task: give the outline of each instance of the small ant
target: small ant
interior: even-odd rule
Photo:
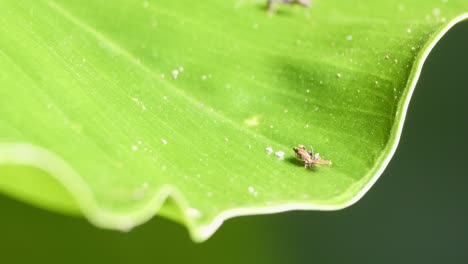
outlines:
[[[304,167],[308,167],[311,168],[315,166],[316,165],[331,165],[332,163],[331,161],[327,160],[322,160],[320,157],[319,152],[314,154],[312,146],[310,151],[308,152],[304,146],[305,145],[299,145],[298,147],[294,147],[293,150],[295,151],[296,157],[297,157],[304,161]]]

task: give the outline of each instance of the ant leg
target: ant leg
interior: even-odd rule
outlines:
[[[308,153],[312,158],[314,155],[313,147],[311,145],[310,150]]]

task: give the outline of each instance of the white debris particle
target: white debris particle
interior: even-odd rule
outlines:
[[[272,125],[269,126],[271,129],[275,127]]]
[[[207,195],[208,197],[212,197],[213,193],[212,195],[212,192],[208,192]]]
[[[161,139],[162,144],[166,145],[167,144],[167,140],[163,139]]]
[[[434,16],[439,16],[441,12],[442,11],[438,8],[434,8],[432,12]]]
[[[257,117],[253,117],[249,119],[246,119],[244,122],[244,123],[250,126],[255,126],[259,124],[259,121]]]
[[[303,127],[305,128],[309,128],[309,124],[307,124]]]
[[[204,80],[208,79],[207,78],[207,76],[206,75],[202,75],[201,79]]]
[[[172,73],[173,79],[177,79],[178,75],[179,75],[179,71],[177,70],[173,70]]]
[[[337,73],[336,75],[339,79],[340,77],[341,79],[342,75],[341,73]]]
[[[273,148],[269,146],[269,148],[268,146],[265,150],[269,153],[272,153],[273,152]]]
[[[229,140],[227,137],[223,139],[225,140],[224,141],[228,142]]]
[[[201,215],[200,211],[194,208],[187,208],[186,211],[188,216],[196,218],[199,218]]]
[[[199,108],[203,108],[204,106],[204,104],[203,103],[199,103],[198,106]]]
[[[288,109],[285,109],[284,112],[285,114],[288,113]]]
[[[307,88],[306,93],[309,93],[311,91],[308,89]]]
[[[283,158],[285,153],[282,151],[277,151],[276,153],[275,151],[275,156],[279,158]]]
[[[412,32],[411,28],[408,28],[407,31],[407,33],[411,33]]]
[[[139,140],[137,141],[138,145],[141,145],[143,143],[141,142],[143,141]]]
[[[415,47],[411,47],[411,51],[412,49],[413,51],[417,49]]]
[[[249,193],[253,193],[252,194],[256,191],[255,190],[252,186],[249,186],[248,189]]]
[[[141,101],[137,98],[132,98],[132,100],[140,106],[142,110],[146,110],[147,109],[145,105],[144,106],[143,102],[139,102]]]
[[[149,186],[148,182],[144,182],[143,184],[143,188],[147,189]]]
[[[132,149],[133,151],[137,151],[138,150],[138,146],[134,145],[133,144]]]
[[[353,40],[353,39],[352,35],[349,35],[345,38],[349,41]]]
[[[160,77],[163,79],[165,79],[165,74],[160,74]]]
[[[167,100],[168,99],[167,96],[163,96],[163,100]]]
[[[179,72],[183,72],[184,70],[184,68],[183,67],[179,67]]]

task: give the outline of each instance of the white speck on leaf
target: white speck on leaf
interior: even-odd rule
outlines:
[[[341,73],[337,73],[336,75],[339,79],[340,77],[341,79],[342,75]]]
[[[142,110],[146,110],[147,109],[145,105],[137,98],[132,98],[132,100],[140,106]]]
[[[133,151],[137,151],[138,150],[138,146],[134,145],[133,144],[132,149]]]
[[[352,35],[349,35],[345,38],[349,41],[353,40],[353,39]]]
[[[161,139],[162,144],[166,145],[167,144],[167,140],[163,139]]]
[[[269,153],[272,153],[273,152],[273,148],[269,146],[269,148],[268,146],[265,150]]]
[[[173,79],[177,79],[178,75],[179,75],[179,71],[177,70],[173,70],[172,73]]]
[[[275,156],[281,159],[284,158],[284,154],[286,154],[282,151],[277,151],[276,153],[275,151]]]
[[[259,121],[257,117],[253,117],[249,119],[246,119],[244,122],[244,123],[250,126],[255,126],[259,124]]]
[[[191,216],[189,217],[199,218],[201,215],[200,211],[194,208],[187,208],[186,213],[187,211],[187,215]]]

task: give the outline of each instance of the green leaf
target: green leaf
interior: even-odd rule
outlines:
[[[225,219],[239,215],[269,213],[298,209],[336,210],[351,205],[363,196],[384,170],[396,148],[411,95],[425,59],[437,40],[455,24],[468,18],[468,2],[464,0],[372,1],[345,1],[317,0],[309,10],[298,6],[279,6],[276,14],[267,14],[264,1],[243,0],[169,1],[98,1],[59,0],[55,1],[1,1],[0,6],[0,163],[0,191],[43,207],[66,213],[82,214],[99,227],[127,230],[148,220],[157,213],[186,224],[194,240],[200,241],[209,237]],[[299,144],[311,146],[325,158],[333,161],[333,165],[306,169],[291,149]],[[266,151],[267,147],[286,153],[283,160]]]

